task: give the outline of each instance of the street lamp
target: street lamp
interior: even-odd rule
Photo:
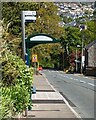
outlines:
[[[83,52],[84,42],[84,34],[82,32],[82,41],[81,46],[82,46],[81,59],[81,74],[83,70],[84,60]],[[87,26],[83,24],[84,25],[80,25],[80,31],[86,30],[87,28]]]
[[[77,45],[76,50],[76,72],[78,72],[78,60],[77,49],[78,47],[79,49],[80,45]]]

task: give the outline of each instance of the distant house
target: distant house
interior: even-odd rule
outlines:
[[[85,47],[85,74],[88,75],[96,76],[96,40],[95,40],[89,44]]]

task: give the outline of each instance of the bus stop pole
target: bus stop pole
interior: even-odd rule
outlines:
[[[22,44],[23,56],[22,55],[24,62],[25,60],[26,49],[25,36],[25,18],[24,11],[22,11],[21,14],[21,18],[22,30]]]

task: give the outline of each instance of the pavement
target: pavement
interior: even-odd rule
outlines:
[[[79,120],[80,118],[76,112],[71,108],[66,100],[59,92],[55,90],[53,86],[49,83],[44,74],[40,75],[39,73],[39,75],[35,75],[33,76],[34,80],[33,79],[33,84],[36,88],[36,93],[34,94],[32,94],[32,110],[29,110],[27,114],[27,117],[25,118],[30,118],[35,120],[36,119],[41,119],[39,120],[43,119],[45,120],[46,117],[46,119],[48,118],[52,118],[52,119],[54,118],[60,120],[58,119],[62,120],[60,119],[66,120],[66,118],[71,118],[73,120],[77,120],[77,119]]]
[[[42,73],[41,75],[41,73],[37,75],[33,75],[33,85],[36,90],[35,89],[34,95],[33,93],[31,97],[32,101],[32,109],[27,111],[27,115],[25,118],[25,111],[21,116],[21,114],[17,117],[21,120],[25,119],[28,120],[46,120],[50,119],[51,120],[51,119],[58,120],[82,120],[82,119],[74,110],[70,105],[64,96],[57,91],[49,82],[45,75],[45,74]],[[79,74],[74,74],[77,75],[79,76]],[[81,74],[80,75],[81,77]]]

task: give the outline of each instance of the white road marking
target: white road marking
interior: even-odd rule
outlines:
[[[62,96],[62,98],[71,111],[75,114],[76,117],[81,119],[82,120],[81,116],[71,107],[66,99]],[[52,88],[55,92],[57,91],[50,83],[46,77],[46,76],[43,72],[43,75],[48,83]],[[61,94],[60,93],[60,95],[61,95]]]
[[[61,76],[66,78],[73,79],[73,80],[78,81],[82,83],[86,83],[85,81],[80,80],[72,78],[72,77],[61,75],[63,74],[58,74]],[[91,83],[87,83],[88,84],[92,86],[96,86],[96,85],[95,85]],[[57,72],[59,71],[54,71]],[[53,70],[52,72],[54,72]],[[87,76],[86,78],[88,78]]]
[[[94,80],[96,79],[89,77],[84,77],[86,76],[82,77],[90,80]]]
[[[83,78],[87,78],[89,77],[85,77]]]
[[[70,77],[66,76],[64,77],[68,78]]]
[[[96,86],[96,85],[95,85],[91,83],[87,83],[92,86]]]
[[[50,83],[46,77],[46,75],[44,73],[42,74],[43,76],[46,80],[48,84],[49,85],[50,85],[52,89],[56,92],[57,91]]]
[[[78,79],[74,79],[72,80],[78,81]]]
[[[87,83],[84,81],[80,80],[81,83]]]
[[[65,77],[67,76],[62,76]]]
[[[81,118],[79,119],[82,120],[81,116],[72,108],[67,100],[62,96],[64,101],[66,104],[75,115],[77,118]]]
[[[62,76],[65,77],[67,76]]]
[[[65,75],[59,74],[60,76],[64,76]]]

